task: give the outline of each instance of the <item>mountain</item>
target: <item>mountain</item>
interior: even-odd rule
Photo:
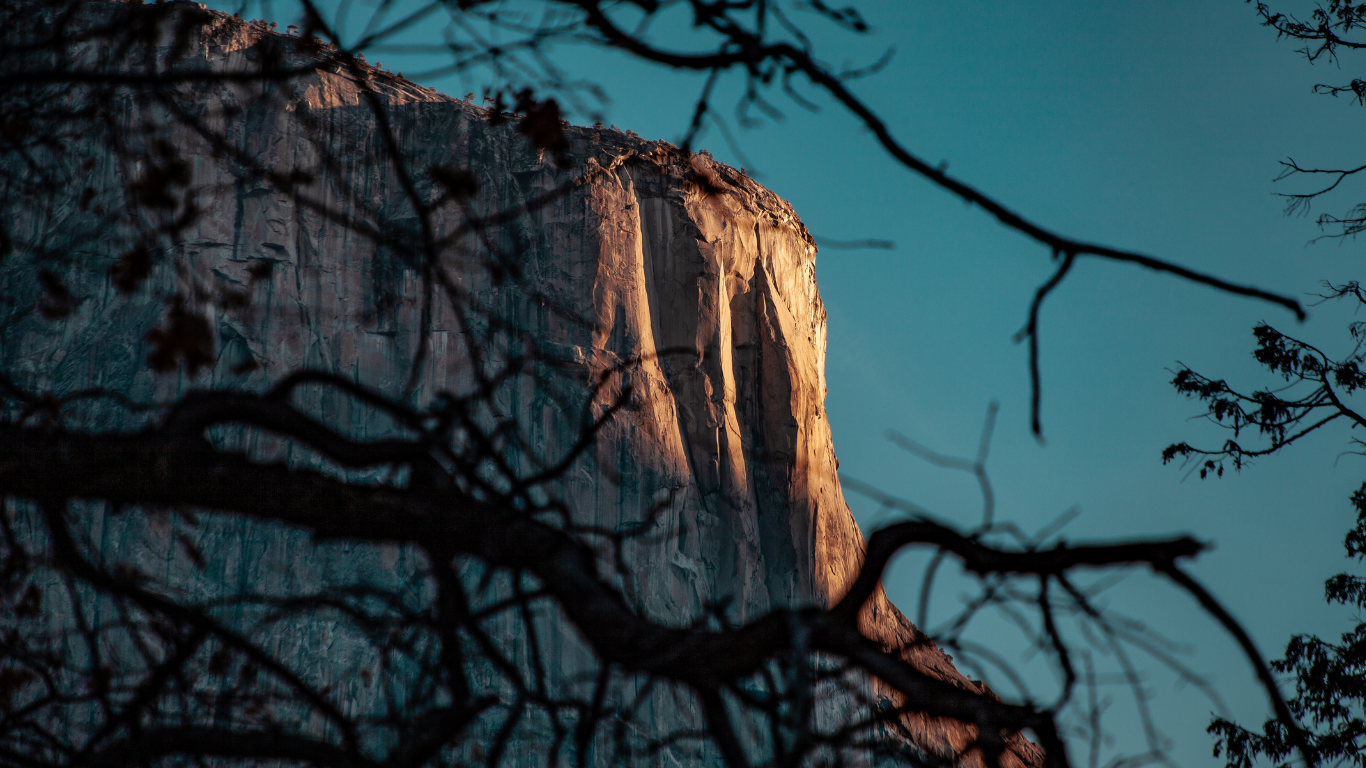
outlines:
[[[834,605],[859,571],[865,541],[842,496],[825,404],[826,315],[816,286],[814,241],[788,202],[710,156],[613,129],[568,127],[546,103],[524,94],[518,115],[448,97],[299,37],[187,3],[148,6],[92,0],[69,7],[23,3],[9,10],[9,71],[123,74],[10,88],[5,127],[28,151],[5,153],[0,195],[11,251],[0,270],[0,367],[17,388],[71,398],[62,414],[68,427],[129,432],[157,423],[169,404],[200,390],[264,393],[300,371],[323,372],[285,395],[294,407],[357,443],[411,436],[415,428],[384,408],[389,401],[459,420],[452,434],[479,457],[467,474],[474,495],[541,473],[525,498],[600,550],[599,568],[637,614],[671,627],[742,625],[778,607]],[[218,513],[133,515],[91,504],[76,515],[92,558],[166,587],[250,638],[345,710],[381,720],[418,705],[425,640],[390,658],[401,639],[366,637],[363,622],[322,598],[371,590],[417,611],[430,602],[428,563],[413,546],[324,541],[303,529]],[[500,700],[461,748],[466,759],[484,758],[526,685],[555,700],[590,702],[601,670],[584,638],[550,605],[498,614],[491,606],[539,585],[465,558],[459,571],[476,610],[491,610],[483,640],[508,649],[472,665],[471,684]],[[661,764],[716,761],[712,750],[662,738],[705,723],[689,690],[625,675],[606,698],[649,748],[636,757]],[[236,423],[212,428],[214,445],[363,483],[417,483],[416,470],[348,467],[267,425]],[[934,677],[966,691],[981,692],[877,590],[860,617],[864,633]],[[831,673],[819,718],[833,726],[899,698],[882,684]],[[971,728],[909,714],[883,737],[909,740],[923,755],[956,756],[973,740]],[[511,724],[504,765],[541,765],[557,737],[552,705]],[[1039,751],[1015,736],[1007,764],[1040,764]],[[30,516],[26,536],[44,541],[41,522]],[[318,609],[302,617],[286,604]]]

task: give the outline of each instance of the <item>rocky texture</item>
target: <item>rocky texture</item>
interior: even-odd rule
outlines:
[[[624,553],[633,577],[619,582],[640,611],[660,621],[684,626],[723,602],[728,620],[742,623],[777,605],[832,604],[851,581],[861,561],[863,537],[842,497],[824,402],[825,315],[815,281],[816,246],[790,205],[742,174],[709,158],[611,129],[569,128],[568,169],[519,133],[515,122],[369,67],[324,66],[269,29],[185,5],[177,26],[165,22],[147,60],[192,71],[248,71],[269,55],[305,71],[290,82],[186,80],[165,104],[114,94],[110,129],[53,164],[68,172],[56,193],[36,198],[12,174],[1,192],[10,238],[22,247],[0,268],[0,294],[17,298],[0,321],[0,368],[30,388],[61,394],[98,385],[139,401],[168,401],[192,387],[264,388],[296,368],[327,369],[416,404],[475,386],[473,374],[533,349],[533,373],[496,393],[497,415],[516,423],[531,450],[516,457],[528,466],[566,454],[577,436],[578,407],[594,382],[609,381],[589,407],[599,412],[622,385],[631,385],[634,406],[610,419],[592,451],[552,487],[579,523],[620,531],[653,517],[656,535],[633,541]],[[206,595],[276,581],[313,585],[401,568],[402,553],[311,547],[297,532],[222,524],[201,536],[201,549],[216,555]],[[209,320],[214,352],[201,372],[156,373],[147,366],[149,328],[169,327],[168,308],[178,303]],[[879,592],[862,617],[867,632],[938,677],[975,689]],[[346,398],[320,391],[303,400],[315,413],[359,439],[383,436],[392,426]],[[172,568],[169,540],[132,541],[113,519],[99,540],[109,557],[130,558],[150,572]],[[147,246],[156,268],[131,297],[115,289],[107,275],[120,257]],[[26,311],[45,301],[39,264],[55,270],[79,302],[66,320]],[[541,642],[565,674],[592,667],[570,630],[552,623]],[[969,736],[951,723],[910,722],[919,747],[952,755]],[[305,452],[263,434],[225,434],[262,457],[312,461]],[[451,199],[429,170],[470,169],[479,189],[467,205]],[[193,201],[202,213],[175,230],[183,206],[157,207],[136,196],[159,183]],[[658,724],[697,722],[687,697],[659,696],[652,716]],[[87,423],[129,427],[141,416],[103,406],[78,412]],[[90,3],[81,24],[98,26],[135,11],[126,5]],[[425,279],[423,254],[435,254],[451,284]],[[311,669],[308,632],[291,640],[298,665]],[[90,67],[109,63],[97,47],[74,60]],[[158,171],[182,163],[189,175],[157,182]],[[359,700],[367,695],[355,680],[338,680]]]

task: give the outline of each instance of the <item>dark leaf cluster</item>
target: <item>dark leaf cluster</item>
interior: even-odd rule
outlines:
[[[550,153],[560,168],[569,168],[572,164],[568,154],[570,145],[566,129],[568,125],[555,98],[537,99],[532,88],[522,88],[512,94],[514,101],[510,107],[504,100],[504,90],[497,90],[492,98],[491,124],[497,125],[507,121],[509,108],[516,121],[516,130],[536,148]]]
[[[1307,744],[1316,758],[1323,764],[1366,766],[1366,623],[1359,623],[1354,629],[1342,634],[1337,642],[1329,642],[1311,635],[1296,635],[1288,642],[1283,657],[1270,663],[1273,670],[1293,681],[1296,694],[1286,702],[1305,727],[1294,731],[1278,720],[1268,720],[1257,733],[1226,719],[1216,718],[1207,729],[1215,738],[1214,756],[1224,758],[1229,768],[1249,768],[1262,758],[1269,759],[1278,766],[1289,767],[1297,739]],[[1366,579],[1346,573],[1329,578],[1324,587],[1327,601],[1362,607],[1366,604]],[[1358,513],[1357,524],[1345,539],[1347,554],[1360,563],[1366,556],[1361,545],[1366,541],[1366,483],[1351,496]]]
[[[1169,445],[1162,453],[1163,464],[1179,459],[1199,461],[1200,477],[1222,476],[1226,460],[1238,471],[1252,458],[1272,454],[1335,420],[1344,419],[1355,425],[1366,425],[1347,399],[1366,385],[1366,374],[1362,371],[1363,355],[1360,345],[1348,356],[1336,360],[1310,344],[1286,335],[1263,322],[1252,329],[1256,343],[1253,358],[1285,385],[1243,393],[1233,388],[1223,379],[1211,379],[1183,366],[1170,381],[1176,391],[1205,405],[1208,420],[1234,433],[1219,449],[1201,449],[1184,442]],[[1265,441],[1257,447],[1246,447],[1237,440],[1250,427]],[[1346,287],[1334,294],[1334,298],[1360,297],[1359,291]],[[1349,330],[1356,338],[1360,329],[1354,324]]]

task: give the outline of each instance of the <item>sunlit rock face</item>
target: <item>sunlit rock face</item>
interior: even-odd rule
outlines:
[[[286,35],[187,4],[164,19],[145,60],[187,72],[246,72],[269,56],[306,72],[286,83],[184,79],[162,103],[126,91],[110,94],[105,123],[63,152],[40,149],[57,183],[41,188],[11,164],[0,191],[15,253],[0,263],[0,293],[17,301],[0,309],[0,368],[24,387],[61,394],[98,386],[138,402],[168,402],[191,388],[265,389],[298,368],[333,372],[417,407],[476,389],[476,370],[491,376],[519,357],[527,371],[496,387],[484,417],[513,423],[522,446],[507,447],[509,461],[529,474],[572,453],[584,412],[595,418],[629,385],[630,405],[609,418],[589,450],[544,489],[578,524],[616,532],[645,530],[622,545],[628,577],[603,567],[641,613],[669,625],[693,625],[717,606],[731,623],[746,622],[777,606],[831,605],[855,577],[864,540],[842,496],[825,404],[826,315],[815,282],[816,245],[789,204],[741,173],[701,155],[611,129],[571,128],[565,166],[518,131],[518,123],[370,67],[319,66]],[[255,592],[304,594],[334,583],[398,584],[422,567],[419,556],[400,548],[313,544],[299,531],[208,516],[191,528],[102,514],[89,534],[108,562],[129,562],[202,598]],[[325,626],[298,624],[269,641],[292,666],[358,711],[383,706],[377,685],[355,671],[379,661],[362,640]],[[906,653],[924,671],[976,690],[879,592],[862,615],[867,634]],[[171,327],[172,306],[207,318],[213,354],[199,370],[153,371],[148,330]],[[573,631],[546,609],[537,640],[555,685],[587,698],[596,665]],[[357,440],[392,435],[394,422],[334,390],[313,386],[293,401]],[[637,726],[662,733],[702,723],[689,693],[661,687],[635,713]],[[226,429],[216,437],[261,459],[319,463],[307,450],[265,434]],[[71,408],[76,425],[129,429],[148,417],[103,400]],[[942,755],[963,747],[970,735],[950,723],[908,722],[917,746]],[[140,246],[153,256],[152,274],[129,295],[115,288],[109,269]],[[58,275],[78,302],[65,319],[30,310],[46,301],[39,266]],[[505,759],[526,765],[543,764],[544,723],[530,718]],[[134,12],[129,6],[93,2],[80,9],[76,23],[96,29]],[[467,200],[455,200],[432,169],[469,169],[478,190]],[[194,538],[209,565],[193,569],[174,544],[178,530]],[[97,68],[117,63],[107,46],[73,52],[76,65]],[[526,632],[513,616],[490,623],[490,632]],[[712,761],[715,754],[680,750],[671,759]],[[174,199],[158,207],[158,187]],[[492,671],[482,683],[501,691]]]

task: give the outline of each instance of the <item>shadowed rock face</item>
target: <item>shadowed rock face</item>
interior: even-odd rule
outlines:
[[[12,170],[0,194],[17,253],[0,265],[0,293],[18,300],[0,310],[0,368],[25,386],[59,394],[99,386],[141,402],[170,400],[196,386],[261,391],[292,370],[321,368],[420,406],[443,392],[463,394],[518,354],[529,358],[529,373],[496,390],[490,415],[516,424],[525,446],[509,452],[529,470],[569,454],[579,436],[580,406],[597,415],[629,384],[632,405],[609,420],[590,451],[547,489],[579,523],[618,532],[647,522],[654,534],[627,541],[620,587],[637,610],[660,622],[687,626],[723,602],[728,620],[744,623],[777,606],[829,605],[840,597],[861,564],[864,540],[842,496],[824,403],[826,316],[815,284],[815,244],[790,205],[742,174],[701,155],[613,130],[570,128],[567,169],[517,131],[517,123],[371,68],[325,67],[267,28],[187,6],[167,16],[147,60],[200,72],[246,71],[269,55],[304,72],[289,82],[185,80],[164,103],[116,94],[106,123],[69,157],[50,159],[57,185],[36,196]],[[207,519],[192,534],[213,562],[196,574],[172,550],[170,533],[109,515],[91,537],[106,556],[182,582],[203,597],[260,589],[301,590],[357,580],[394,583],[413,568],[407,551],[314,545],[296,530]],[[172,305],[207,318],[214,352],[201,371],[156,372],[147,365],[149,329],[167,326]],[[284,657],[362,707],[377,695],[369,683],[328,669],[363,650],[351,639],[330,638],[327,654],[316,654],[317,629],[302,628],[278,641]],[[924,671],[976,690],[878,591],[862,616],[867,635],[904,651]],[[393,423],[336,392],[308,390],[295,401],[356,440],[393,434]],[[568,626],[546,617],[539,642],[562,686],[595,666]],[[38,254],[63,254],[53,268],[79,301],[70,317],[56,321],[27,310],[43,301]],[[228,430],[217,437],[262,459],[319,464],[309,452],[263,433]],[[672,691],[654,695],[646,719],[665,729],[700,722],[689,694]],[[129,296],[115,289],[107,274],[118,258],[142,246],[153,255],[152,274]],[[919,747],[942,755],[963,747],[971,735],[949,722],[907,722]],[[84,426],[130,428],[147,416],[104,405],[76,410]],[[430,169],[469,169],[478,189],[468,201],[452,200]],[[78,24],[96,28],[131,12],[128,6],[92,2],[80,11]],[[148,204],[146,189],[169,174],[165,187],[199,209]],[[107,66],[113,54],[97,47],[75,55],[82,66]],[[537,751],[528,745],[509,758],[534,765]],[[1038,754],[1020,743],[1025,763]]]

